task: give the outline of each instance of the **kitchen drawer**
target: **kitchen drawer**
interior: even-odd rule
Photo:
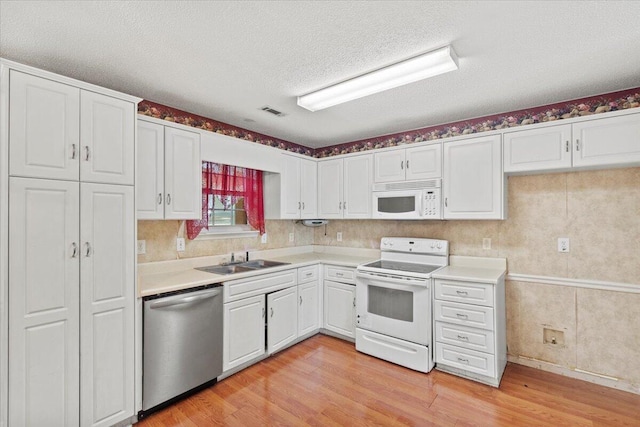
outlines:
[[[435,327],[435,338],[437,342],[450,344],[463,347],[469,349],[491,354],[495,353],[494,349],[495,341],[493,332],[487,330],[440,322],[436,322]]]
[[[298,279],[298,284],[306,283],[314,281],[319,279],[319,265],[311,265],[313,266],[302,267],[297,269]]]
[[[436,300],[434,306],[434,320],[438,321],[451,323],[490,330],[494,330],[494,312],[493,308],[487,307]]]
[[[494,285],[488,284],[459,281],[441,280],[435,279],[435,299],[474,304],[491,307],[494,307]]]
[[[344,283],[355,284],[355,269],[351,268],[328,265],[325,268],[325,274],[324,279],[332,280]]]
[[[437,343],[435,347],[436,349],[436,364],[442,364],[461,369],[489,377],[495,377],[496,373],[495,362],[495,356],[493,355],[446,344]]]
[[[239,279],[223,283],[224,295],[224,303],[234,301],[252,296],[269,293],[289,287],[297,285],[297,273],[296,269],[275,273],[259,275],[243,279]]]

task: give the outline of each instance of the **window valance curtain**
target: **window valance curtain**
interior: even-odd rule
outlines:
[[[261,235],[265,233],[263,197],[263,171],[204,161],[202,165],[202,219],[187,221],[187,237],[193,240],[204,229],[208,229],[208,204],[209,196],[219,196],[225,205],[226,210],[236,203],[239,198],[244,198],[244,204],[248,222],[251,227],[258,231]]]

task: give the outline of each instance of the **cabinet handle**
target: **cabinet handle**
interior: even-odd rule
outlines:
[[[72,253],[71,258],[76,258],[78,254],[78,247],[76,243],[74,242],[73,241],[71,245],[72,247]]]
[[[565,146],[565,150],[568,154],[569,150],[569,142],[567,139]]]
[[[88,145],[86,145],[85,148],[85,161],[89,161],[90,157],[90,149]]]
[[[262,318],[265,318],[265,309],[263,306],[262,311]]]
[[[90,257],[90,256],[92,252],[91,246],[89,242],[85,242],[85,257]]]
[[[356,307],[356,299],[354,296],[353,301],[353,307]]]
[[[444,201],[445,207],[448,207],[448,198],[445,198],[445,203]]]
[[[71,145],[72,149],[72,152],[71,159],[75,159],[77,154],[76,145],[77,144],[73,144]]]
[[[406,160],[406,169],[409,169],[409,160]]]
[[[312,276],[313,272],[307,272],[306,271],[305,276],[308,277]]]
[[[580,151],[580,143],[579,139],[576,139],[576,151]]]
[[[457,357],[457,359],[459,362],[468,364],[469,362],[469,360],[464,358]]]
[[[460,313],[456,313],[456,317],[463,319],[468,319],[468,315]]]
[[[338,277],[343,277],[343,273],[339,272],[337,272],[334,274]]]
[[[298,205],[298,209],[301,210],[301,203],[299,200]]]
[[[339,210],[343,209],[342,208],[342,202],[339,202]]]
[[[305,210],[305,204],[306,203],[302,202],[302,210]]]
[[[459,295],[463,296],[467,296],[468,294],[468,292],[466,291],[457,290],[456,293]]]
[[[346,202],[347,201],[343,202],[343,209],[346,210]]]
[[[166,200],[167,205],[170,205],[171,203],[171,196],[172,195],[168,194],[167,193]]]
[[[271,317],[275,316],[274,315],[274,311],[272,306],[271,308]]]
[[[404,170],[404,161],[401,161],[401,169]]]
[[[303,301],[302,296],[299,297],[300,301],[300,305],[302,305]]]
[[[457,335],[458,340],[464,341],[468,341],[469,338],[466,336]]]
[[[162,193],[158,193],[158,205],[161,205],[162,203]]]

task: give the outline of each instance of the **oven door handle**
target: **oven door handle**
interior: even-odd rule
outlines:
[[[369,274],[361,272],[356,272],[356,278],[359,278],[363,280],[363,282],[378,282],[386,287],[400,289],[408,287],[415,287],[428,288],[428,279],[413,279],[395,278],[395,277],[377,274]]]

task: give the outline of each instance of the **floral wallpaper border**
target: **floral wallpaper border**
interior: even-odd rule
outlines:
[[[640,107],[640,87],[620,91],[517,111],[488,116],[397,133],[315,149],[248,130],[149,101],[143,100],[139,105],[137,113],[249,141],[312,157],[321,158],[376,149],[489,131],[602,113]]]

